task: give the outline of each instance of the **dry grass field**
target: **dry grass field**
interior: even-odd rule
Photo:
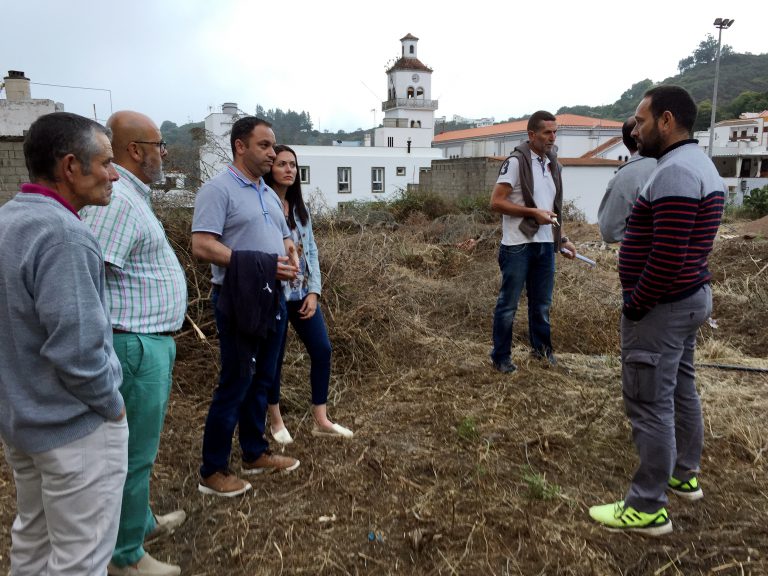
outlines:
[[[723,369],[717,366],[768,367],[768,242],[758,234],[745,239],[738,225],[724,226],[711,260],[716,328],[707,324],[700,332],[698,381],[704,405],[706,435],[701,480],[706,498],[692,505],[675,499],[668,505],[675,532],[660,539],[610,533],[592,524],[587,507],[622,497],[637,461],[621,399],[618,330],[620,300],[614,251],[601,248],[595,225],[566,225],[579,250],[599,262],[596,269],[559,258],[552,319],[559,364],[555,370],[528,358],[524,302],[516,325],[515,374],[500,375],[489,364],[491,318],[500,279],[496,259],[499,228],[464,216],[448,216],[432,221],[414,215],[402,225],[326,223],[317,229],[324,280],[323,306],[335,351],[329,414],[357,432],[351,442],[312,438],[307,357],[291,335],[284,373],[284,418],[296,441],[288,451],[303,461],[296,473],[257,478],[249,495],[229,500],[202,496],[196,489],[204,416],[217,375],[218,350],[207,300],[209,287],[205,267],[193,264],[188,255],[188,218],[175,217],[166,225],[189,275],[191,317],[208,338],[200,340],[188,324],[179,338],[175,383],[153,482],[153,505],[158,512],[184,507],[190,518],[172,537],[148,548],[156,557],[181,563],[184,575],[401,574],[436,575],[768,575],[768,373]],[[7,571],[15,490],[6,463],[0,464],[0,573]],[[475,246],[455,246],[468,238],[478,239]]]

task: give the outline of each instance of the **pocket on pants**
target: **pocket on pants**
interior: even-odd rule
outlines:
[[[135,376],[140,372],[144,354],[144,346],[141,338],[137,335],[130,335],[132,336],[125,341],[125,364],[124,369],[126,369],[130,375]]]
[[[623,352],[622,373],[623,394],[631,399],[641,402],[651,402],[656,399],[658,382],[657,375],[659,362],[661,357],[661,353],[638,349],[630,349]]]

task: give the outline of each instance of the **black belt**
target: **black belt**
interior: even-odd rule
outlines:
[[[151,333],[136,333],[129,331],[113,327],[112,330],[114,334],[133,334],[149,336],[168,336],[173,337],[179,334],[181,331],[174,331]]]

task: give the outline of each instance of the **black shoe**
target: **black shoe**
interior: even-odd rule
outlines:
[[[518,367],[508,359],[501,362],[493,362],[493,367],[498,371],[505,374],[513,373]]]
[[[557,367],[558,363],[557,359],[554,354],[550,351],[546,356],[546,357],[542,354],[538,352],[532,352],[531,357],[535,360],[548,362],[552,367]]]

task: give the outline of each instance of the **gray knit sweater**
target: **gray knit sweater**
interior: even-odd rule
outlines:
[[[117,419],[123,408],[123,400],[118,390],[122,379],[121,367],[112,347],[112,332],[105,294],[104,266],[100,248],[90,229],[62,204],[42,195],[22,192],[0,209],[0,435],[4,442],[28,453],[42,452],[65,445],[89,434],[107,419]]]

